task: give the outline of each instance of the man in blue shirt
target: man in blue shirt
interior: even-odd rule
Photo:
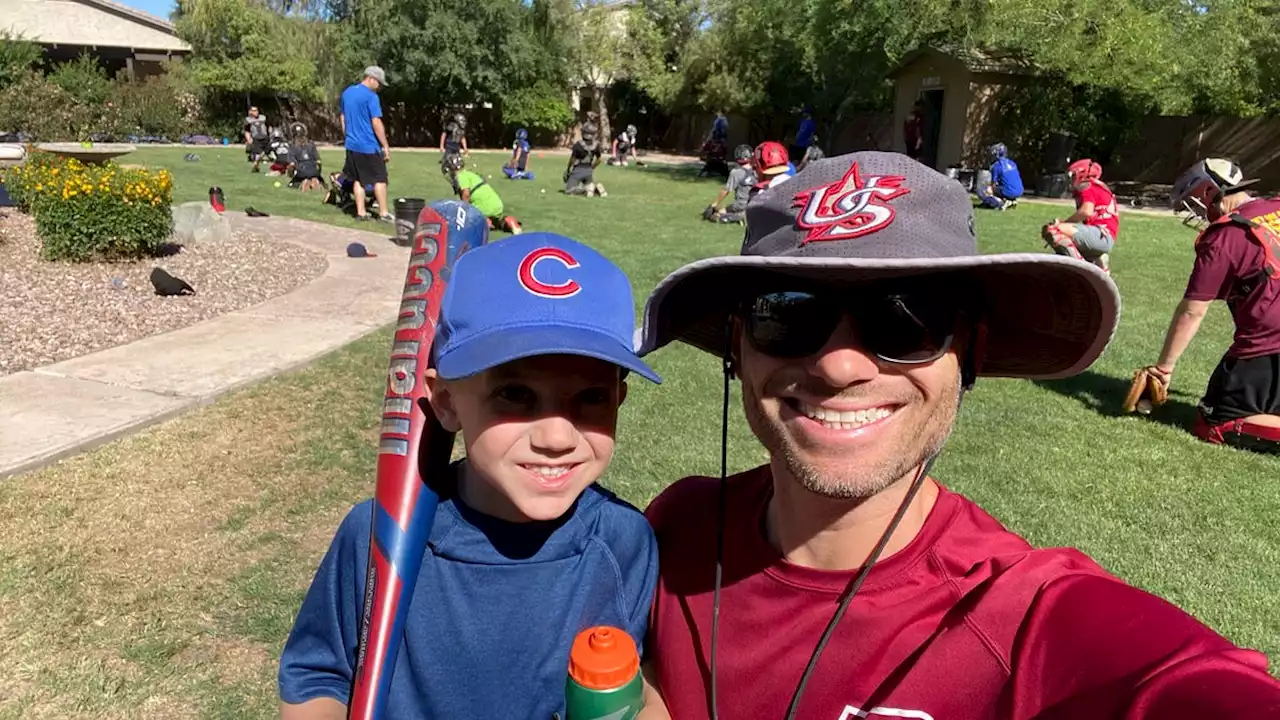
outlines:
[[[389,147],[382,118],[382,111],[377,92],[387,85],[385,73],[378,65],[365,68],[363,79],[347,88],[341,95],[340,119],[345,136],[346,158],[342,174],[354,182],[354,195],[357,219],[367,220],[365,185],[373,184],[375,199],[383,220],[393,221],[393,217],[387,210],[387,164],[390,160]]]
[[[988,148],[994,160],[991,169],[991,184],[986,186],[979,185],[975,191],[984,206],[1002,211],[1017,206],[1017,200],[1025,191],[1017,164],[1007,156],[1007,147],[1002,143],[997,143]]]

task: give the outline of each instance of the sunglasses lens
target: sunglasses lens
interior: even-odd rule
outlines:
[[[890,289],[853,295],[819,294],[799,291],[773,292],[760,295],[748,306],[746,329],[749,340],[758,351],[779,358],[800,358],[816,353],[826,344],[846,311],[853,315],[859,345],[884,361],[905,364],[927,363],[937,359],[949,349],[958,319],[958,304],[944,293],[919,290]]]
[[[907,364],[927,363],[935,360],[946,352],[952,341],[958,317],[957,304],[943,296],[932,293],[895,292],[876,296],[861,306],[857,313],[857,325],[861,339],[868,350],[886,361]]]
[[[749,340],[758,351],[779,358],[799,358],[815,353],[825,345],[839,321],[840,307],[808,292],[773,292],[758,296],[748,307],[746,329]]]

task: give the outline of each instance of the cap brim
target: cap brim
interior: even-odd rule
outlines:
[[[1120,311],[1120,296],[1112,279],[1093,264],[1051,254],[1013,253],[926,259],[783,258],[760,256],[730,256],[698,260],[675,271],[659,284],[646,303],[640,355],[648,354],[674,341],[682,341],[720,357],[726,352],[728,317],[734,305],[768,283],[776,286],[779,277],[826,282],[857,282],[900,277],[961,274],[975,281],[984,291],[984,317],[987,333],[979,374],[983,376],[1046,379],[1068,377],[1083,371],[1100,356],[1114,334]]]
[[[466,340],[438,358],[436,368],[443,379],[457,379],[471,376],[514,360],[541,355],[577,355],[609,362],[636,373],[655,383],[661,383],[661,379],[631,348],[612,337],[593,330],[569,327],[518,327],[499,330]]]
[[[789,169],[785,166],[775,166],[775,167],[763,169],[761,172],[763,175],[770,176],[775,176],[784,173]]]

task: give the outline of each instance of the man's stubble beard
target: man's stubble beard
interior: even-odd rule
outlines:
[[[769,452],[772,459],[780,459],[794,479],[808,491],[828,498],[851,500],[872,497],[901,479],[926,460],[940,451],[954,427],[961,396],[960,382],[945,392],[955,401],[940,403],[914,434],[909,427],[900,434],[895,443],[900,446],[872,466],[857,463],[857,458],[850,458],[849,464],[839,470],[827,472],[807,464],[801,449],[796,446],[782,426],[781,420],[767,416],[762,409],[761,400],[750,386],[743,382],[743,405],[748,424],[753,433]],[[918,446],[913,440],[923,438]]]

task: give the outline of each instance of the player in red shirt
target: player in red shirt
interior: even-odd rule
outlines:
[[[1089,159],[1082,159],[1071,164],[1067,169],[1076,203],[1076,212],[1064,221],[1056,220],[1042,228],[1044,236],[1057,253],[1089,261],[1109,273],[1110,254],[1118,237],[1119,219],[1116,201],[1113,191],[1101,180],[1102,166]]]
[[[1075,549],[1035,549],[971,502],[930,476],[929,470],[953,428],[961,400],[978,376],[1060,379],[1081,372],[1100,355],[1116,326],[1120,298],[1112,280],[1094,265],[1046,254],[979,255],[971,205],[962,186],[898,153],[862,152],[818,161],[747,206],[747,232],[740,255],[700,260],[680,268],[660,283],[646,304],[642,353],[682,340],[723,360],[727,419],[730,382],[737,377],[748,424],[770,455],[766,465],[726,478],[703,477],[685,478],[666,489],[646,510],[659,541],[660,577],[649,629],[645,718],[828,720],[911,718],[918,720],[1280,718],[1280,682],[1269,676],[1264,655],[1237,647],[1175,606],[1120,581]]]
[[[1173,206],[1210,223],[1195,240],[1196,257],[1184,296],[1175,309],[1158,362],[1148,369],[1167,385],[1171,379],[1177,362],[1194,337],[1212,301],[1224,300],[1231,312],[1235,326],[1234,340],[1212,375],[1198,409],[1195,435],[1213,443],[1227,443],[1260,450],[1280,451],[1280,237],[1280,199],[1256,198],[1245,190],[1257,180],[1244,180],[1241,168],[1226,159],[1207,159],[1199,162],[1179,178],[1172,194]]]

